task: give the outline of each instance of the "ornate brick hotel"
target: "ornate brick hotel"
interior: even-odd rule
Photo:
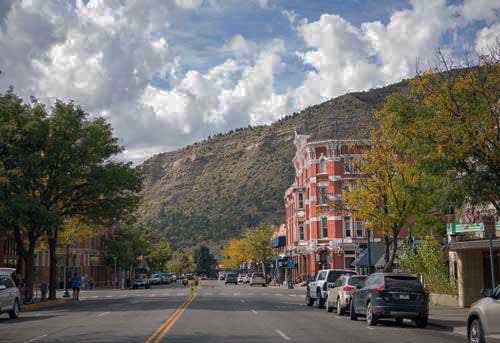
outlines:
[[[367,246],[366,232],[362,222],[342,209],[342,193],[356,187],[355,181],[356,175],[351,163],[352,159],[359,155],[363,142],[354,140],[338,140],[334,139],[318,141],[310,141],[310,137],[306,135],[296,135],[294,141],[296,152],[293,162],[296,173],[295,180],[285,193],[287,243],[286,247],[287,255],[292,257],[297,264],[297,268],[293,272],[293,280],[297,282],[315,274],[318,270],[327,268],[354,269],[352,264],[355,259]],[[373,241],[381,241],[376,237]]]

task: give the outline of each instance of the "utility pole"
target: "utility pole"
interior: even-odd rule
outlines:
[[[490,266],[491,280],[491,288],[494,289],[495,287],[495,272],[494,268],[493,249],[493,244],[492,240],[496,237],[496,227],[495,216],[489,215],[483,217],[484,235],[489,241]]]
[[[115,287],[118,288],[118,282],[116,269],[116,265],[117,257],[115,256],[113,256],[114,264],[114,279]]]

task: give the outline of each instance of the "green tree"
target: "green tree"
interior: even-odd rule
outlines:
[[[148,250],[148,255],[147,260],[151,267],[157,270],[161,270],[163,271],[170,257],[171,253],[170,249],[170,245],[166,238],[162,237],[156,242],[150,243],[150,246]]]
[[[142,226],[134,224],[133,221],[129,221],[118,224],[108,239],[106,243],[108,262],[111,263],[112,259],[116,259],[117,266],[123,270],[131,272],[139,257],[145,255],[148,249],[147,232]]]
[[[170,271],[178,274],[182,274],[194,271],[196,266],[193,260],[193,256],[192,255],[180,250],[173,252],[172,256],[168,263],[167,263],[169,272]]]
[[[411,154],[420,170],[441,179],[439,186],[435,191],[441,195],[437,206],[444,210],[450,207],[460,207],[466,202],[476,205],[492,203],[500,212],[500,47],[498,44],[489,54],[480,57],[478,66],[462,69],[451,69],[450,65],[443,57],[436,69],[444,72],[438,73],[425,73],[410,82],[410,95],[393,95],[386,106],[391,115],[391,126],[401,132],[400,142],[407,154]]]
[[[420,243],[415,251],[411,249],[407,244],[404,244],[398,256],[398,266],[404,271],[409,273],[423,276],[424,282],[429,290],[436,293],[449,294],[456,295],[457,291],[457,286],[455,282],[451,281],[448,272],[444,254],[438,241],[432,237],[426,236]]]
[[[264,275],[267,271],[267,268],[271,263],[273,256],[273,251],[271,245],[271,239],[274,232],[274,228],[271,225],[263,224],[253,229],[245,229],[244,234],[243,232],[244,249],[248,255],[249,259],[262,264]]]
[[[196,272],[204,274],[209,275],[213,274],[213,268],[215,264],[215,260],[213,255],[210,252],[209,248],[205,246],[200,246],[199,248],[195,249],[193,253],[194,259],[196,266]]]
[[[44,183],[46,176],[43,171],[47,138],[49,133],[46,108],[34,101],[30,104],[25,103],[10,90],[5,94],[0,94],[0,229],[13,231],[17,244],[19,258],[24,260],[25,270],[25,280],[30,290],[33,285],[34,271],[34,254],[37,241],[42,236],[44,227],[52,224],[57,220],[43,204],[43,194],[40,190],[40,185]]]

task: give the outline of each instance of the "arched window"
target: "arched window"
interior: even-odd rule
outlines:
[[[323,157],[321,157],[320,160],[320,164],[319,173],[326,173],[326,159]]]

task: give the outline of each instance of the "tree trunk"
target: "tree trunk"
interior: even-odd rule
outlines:
[[[31,298],[33,296],[34,274],[34,254],[36,242],[38,237],[32,232],[29,233],[28,238],[28,249],[25,248],[24,241],[21,235],[21,231],[20,227],[16,225],[14,228],[14,238],[16,242],[18,255],[19,255],[19,262],[22,260],[24,263],[24,281],[27,287],[26,292],[23,296]],[[18,263],[17,272],[20,273],[20,263]]]
[[[398,234],[399,232],[397,230],[393,229],[392,236],[392,250],[390,258],[387,262],[384,268],[385,273],[386,272],[392,272],[394,264],[395,259],[397,255],[398,245]]]
[[[390,242],[389,237],[388,235],[384,235],[384,245],[385,243],[384,252],[384,262],[386,266],[389,261],[390,257]]]
[[[47,232],[48,238],[50,257],[50,271],[49,294],[49,299],[56,299],[57,279],[57,250],[56,252],[57,246],[57,229],[53,228]]]

